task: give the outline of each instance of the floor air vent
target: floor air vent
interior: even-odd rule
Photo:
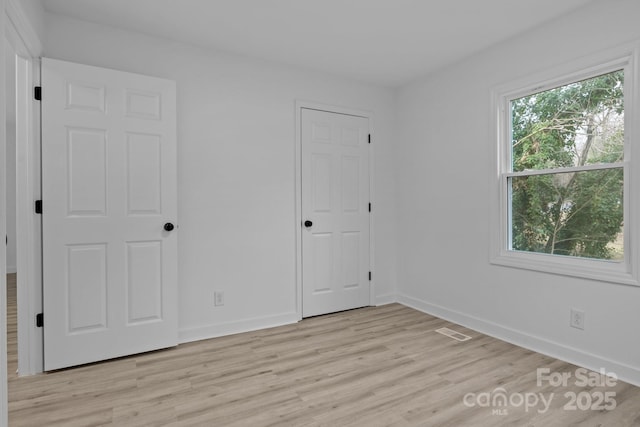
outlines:
[[[455,331],[448,328],[441,328],[436,330],[436,332],[456,340],[459,341],[466,341],[471,339],[471,337]]]

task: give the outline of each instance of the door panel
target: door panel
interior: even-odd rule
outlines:
[[[160,136],[135,133],[127,133],[127,156],[126,160],[127,168],[127,211],[129,215],[161,215],[161,196],[162,184],[161,175],[162,171],[161,158],[162,145]]]
[[[162,310],[162,241],[152,242],[126,242],[127,248],[126,281],[128,302],[127,321],[129,326],[137,323],[155,321],[162,321]]]
[[[177,345],[177,230],[168,233],[162,228],[165,222],[175,222],[177,217],[175,83],[167,80],[48,59],[42,59],[42,144],[44,345],[45,371]]]
[[[84,333],[107,328],[107,279],[106,275],[107,269],[106,245],[102,244],[92,245],[67,245],[67,258],[68,262],[65,268],[65,275],[68,279],[66,292],[69,296],[69,323],[66,332],[70,334]]]
[[[311,316],[365,306],[370,304],[369,261],[369,168],[368,119],[360,117],[302,108],[302,221],[311,221],[313,225],[306,227],[303,223],[302,242],[303,317]]]
[[[67,128],[67,162],[68,176],[67,180],[69,204],[67,215],[76,217],[87,216],[105,216],[107,208],[107,185],[106,168],[107,164],[106,151],[106,131],[101,129],[89,129]]]
[[[314,213],[332,213],[332,158],[329,154],[322,154],[314,153],[312,156],[312,168],[311,175],[313,178],[313,185],[311,189],[312,193],[312,208]]]

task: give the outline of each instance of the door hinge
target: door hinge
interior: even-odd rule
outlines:
[[[35,213],[38,214],[42,214],[42,200],[36,200],[35,203]]]
[[[371,212],[372,210],[372,205],[370,202],[368,205],[368,211]]]
[[[35,86],[34,89],[34,98],[39,101],[43,100],[42,99],[42,90],[41,86]]]
[[[369,281],[373,280],[372,279],[372,273],[373,272],[369,271]]]
[[[371,134],[369,134],[368,137],[368,143],[371,144]]]
[[[44,323],[43,313],[38,313],[36,316],[36,326],[39,327],[43,327]]]

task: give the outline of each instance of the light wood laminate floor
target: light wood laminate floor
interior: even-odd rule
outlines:
[[[548,368],[551,373],[576,373],[575,366],[506,343],[397,304],[356,310],[308,319],[297,324],[181,345],[174,348],[56,372],[20,378],[15,375],[16,355],[15,320],[15,276],[10,277],[9,296],[9,394],[10,426],[416,426],[640,426],[640,389],[620,381],[613,387],[605,386],[581,387],[572,377],[567,386],[552,387],[545,381],[540,387],[536,383],[536,368]],[[572,402],[564,393],[582,394],[582,403],[601,392],[614,393],[616,408],[612,410],[570,410],[563,407]],[[434,332],[440,327],[447,327],[471,336],[471,341],[459,342]],[[483,406],[486,397],[502,393],[510,399],[507,405]],[[519,403],[521,398],[534,402],[533,396],[551,401],[548,411],[541,402],[527,409]]]

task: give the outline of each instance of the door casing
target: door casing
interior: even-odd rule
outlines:
[[[39,216],[34,214],[33,207],[34,201],[40,199],[40,106],[33,96],[33,87],[40,85],[40,64],[38,59],[43,51],[42,43],[16,0],[8,0],[5,4],[5,37],[16,53],[18,65],[17,74],[18,78],[16,90],[17,110],[16,148],[19,161],[16,165],[16,174],[17,196],[16,200],[17,238],[17,270],[21,273],[18,277],[17,313],[18,333],[18,372],[20,376],[36,374],[43,371],[43,356],[42,351],[43,341],[42,328],[35,328],[35,315],[42,311],[41,248],[41,225]]]

